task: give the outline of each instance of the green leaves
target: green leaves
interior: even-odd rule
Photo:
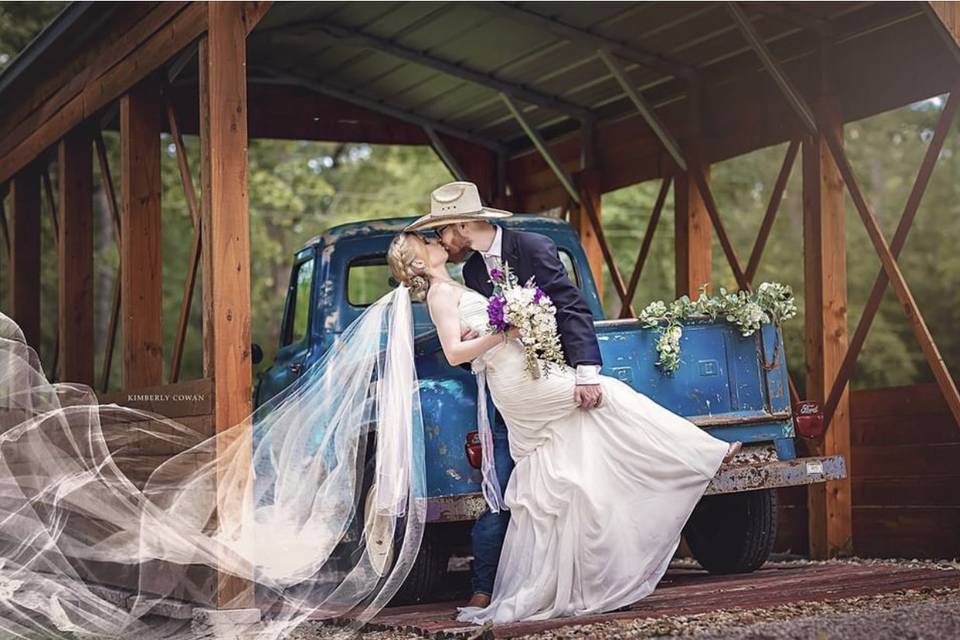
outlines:
[[[656,363],[665,373],[673,373],[680,366],[680,341],[685,321],[708,318],[712,320],[722,317],[727,321],[738,326],[743,337],[752,336],[765,323],[778,323],[796,316],[797,309],[791,288],[783,284],[764,282],[753,292],[742,291],[728,292],[721,287],[717,296],[710,296],[702,286],[698,300],[692,301],[685,295],[669,304],[662,301],[651,302],[638,316],[645,327],[659,329],[657,344],[658,359]]]

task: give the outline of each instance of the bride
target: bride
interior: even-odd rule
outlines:
[[[426,301],[446,358],[452,366],[469,362],[484,369],[492,398],[508,427],[510,452],[516,464],[502,498],[511,515],[489,606],[461,608],[458,619],[477,623],[543,619],[607,611],[633,603],[652,592],[666,570],[679,543],[682,528],[721,464],[740,448],[712,436],[613,377],[601,377],[604,403],[588,411],[578,408],[574,399],[575,371],[570,365],[534,380],[525,370],[523,349],[513,328],[508,333],[490,333],[487,328],[487,298],[451,279],[445,266],[449,253],[439,241],[406,232],[396,237],[388,250],[388,263],[395,278],[409,288],[412,298]],[[461,340],[462,325],[480,333],[478,338]]]
[[[286,637],[307,618],[347,618],[346,634],[358,630],[396,595],[415,561],[426,522],[424,430],[414,356],[412,299],[426,300],[448,361],[484,371],[493,400],[509,427],[509,448],[517,466],[502,495],[486,473],[486,496],[512,513],[489,607],[462,609],[460,619],[476,622],[548,618],[615,609],[642,598],[655,588],[678,544],[683,525],[721,463],[735,450],[615,379],[602,376],[603,404],[586,412],[574,402],[575,371],[569,367],[534,381],[524,371],[522,349],[515,334],[488,333],[485,297],[452,281],[444,267],[448,254],[440,243],[406,232],[394,238],[387,260],[400,285],[368,308],[296,381],[237,425],[220,425],[215,435],[148,411],[98,402],[95,392],[83,384],[50,382],[15,321],[0,312],[0,637],[74,638],[78,635],[145,640],[206,637],[212,620],[236,635],[263,640]],[[220,610],[217,616],[196,618],[202,605]],[[472,327],[480,337],[461,340],[461,326]],[[193,617],[170,613],[191,602]]]

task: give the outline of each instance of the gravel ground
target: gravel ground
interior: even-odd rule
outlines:
[[[665,639],[682,636],[694,640],[889,640],[960,640],[960,586],[953,588],[902,590],[880,595],[855,597],[823,602],[796,602],[769,608],[748,610],[720,610],[694,615],[618,620],[589,625],[570,626],[520,637],[520,640],[559,640],[595,638],[605,640]],[[769,562],[767,566],[798,566],[828,564],[878,565],[960,571],[958,560],[849,559],[821,561],[782,558]],[[338,640],[343,637],[341,629],[317,622],[300,626],[291,640]],[[355,637],[365,640],[420,640],[426,636],[407,631],[368,631]],[[675,560],[672,568],[699,568],[694,561]],[[477,639],[483,635],[483,630],[478,628]]]
[[[606,623],[566,628],[520,637],[524,640],[558,640],[594,638],[609,640],[661,639],[681,636],[697,640],[718,640],[723,639],[748,640],[817,640],[947,639],[960,638],[960,589],[930,589],[902,591],[876,596],[851,598],[827,602],[799,602],[765,609],[747,610],[722,610],[696,615],[613,621]]]

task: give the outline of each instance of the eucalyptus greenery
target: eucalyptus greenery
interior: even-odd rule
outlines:
[[[684,296],[668,304],[663,301],[652,302],[640,313],[639,318],[645,327],[658,329],[657,349],[658,355],[657,366],[667,373],[675,372],[680,364],[680,341],[683,331],[683,323],[688,320],[722,318],[739,327],[742,337],[752,336],[765,323],[778,323],[796,316],[797,309],[791,287],[778,283],[763,282],[755,292],[746,291],[728,292],[723,288],[719,288],[719,294],[713,297],[702,287],[696,301]]]

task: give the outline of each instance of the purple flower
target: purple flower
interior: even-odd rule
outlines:
[[[498,268],[493,268],[490,272],[491,279],[495,281],[500,281],[503,279],[504,275],[503,271]]]
[[[540,300],[546,295],[544,291],[540,288],[536,287],[533,299],[533,304],[539,304]]]
[[[504,298],[497,296],[489,298],[487,313],[488,311],[488,321],[491,327],[498,331],[505,331],[510,328],[510,324],[505,319],[504,307],[506,302]]]

